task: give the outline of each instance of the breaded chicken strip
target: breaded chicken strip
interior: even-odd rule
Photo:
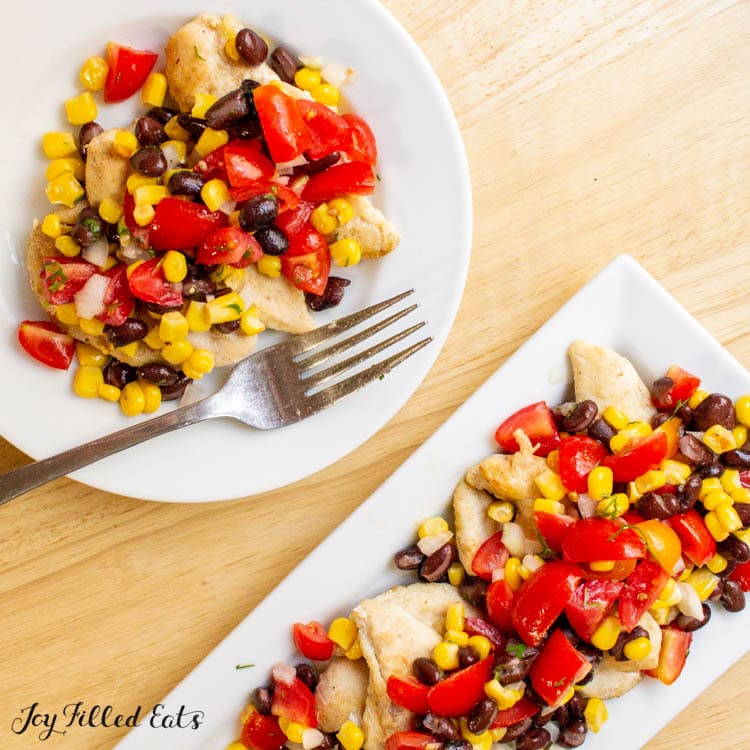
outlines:
[[[324,732],[337,732],[351,714],[361,717],[365,707],[369,678],[368,666],[361,660],[352,660],[342,657],[333,659],[325,670],[321,673],[319,682],[315,692],[316,710],[320,730]]]
[[[90,141],[88,145],[85,167],[85,183],[87,200],[93,206],[99,206],[103,200],[108,198],[118,204],[122,203],[126,188],[126,183],[130,170],[129,158],[122,156],[115,151],[113,147],[116,130],[112,129],[101,133]]]

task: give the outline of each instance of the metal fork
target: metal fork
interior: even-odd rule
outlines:
[[[411,289],[365,309],[257,352],[236,365],[224,386],[214,394],[204,399],[43,460],[37,461],[0,476],[0,505],[34,488],[130,447],[162,434],[208,419],[219,417],[235,418],[256,429],[266,430],[293,424],[317,413],[383,376],[431,342],[432,338],[425,338],[349,377],[324,387],[326,383],[350,371],[424,326],[424,321],[415,324],[366,349],[345,359],[333,362],[325,369],[314,371],[317,367],[337,358],[415,310],[419,305],[412,304],[341,341],[323,346],[414,293]]]

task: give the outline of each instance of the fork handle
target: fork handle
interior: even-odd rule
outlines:
[[[221,412],[214,408],[214,397],[209,397],[195,403],[180,407],[168,413],[132,426],[77,447],[0,475],[0,505],[7,503],[14,498],[43,484],[75,471],[99,460],[160,435],[198,422],[208,418],[220,416]]]

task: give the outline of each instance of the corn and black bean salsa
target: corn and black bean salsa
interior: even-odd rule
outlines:
[[[551,408],[542,401],[519,410],[500,425],[495,436],[503,452],[470,469],[454,496],[453,516],[423,519],[414,544],[397,552],[393,560],[399,569],[414,572],[416,582],[366,601],[327,628],[317,621],[293,625],[295,648],[309,661],[275,667],[269,683],[255,690],[241,718],[241,736],[226,750],[277,750],[282,747],[407,750],[490,750],[491,746],[520,750],[581,746],[590,732],[599,732],[608,716],[606,700],[622,695],[642,679],[657,679],[669,686],[680,676],[695,632],[708,624],[715,606],[731,613],[742,611],[750,582],[750,394],[737,399],[701,390],[699,378],[674,366],[650,388],[649,421],[634,420],[617,406],[585,399]],[[410,641],[404,629],[377,643],[376,602],[399,598],[416,629],[422,626],[425,602],[434,602],[433,640],[405,644],[398,661],[386,657],[393,641]],[[346,670],[347,663],[361,664],[360,686]],[[529,477],[534,491],[518,489]],[[485,517],[470,521],[478,507]],[[417,603],[408,599],[421,588]]]

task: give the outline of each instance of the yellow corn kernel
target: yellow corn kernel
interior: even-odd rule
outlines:
[[[604,619],[591,638],[591,643],[596,647],[603,651],[608,651],[614,646],[621,632],[621,624],[617,617],[613,616],[609,616]]]
[[[552,450],[546,458],[547,467],[559,474],[559,450]]]
[[[144,186],[152,186],[160,184],[158,178],[151,177],[147,177],[138,173],[134,172],[126,179],[126,186],[129,194],[134,195],[138,189]]]
[[[547,468],[533,480],[544,497],[550,500],[556,501],[560,501],[566,496],[567,492],[558,473],[548,468]]]
[[[208,110],[219,99],[212,95],[204,93],[199,93],[195,95],[195,102],[192,108],[191,116],[198,118],[205,118],[205,115]]]
[[[322,202],[313,212],[310,217],[310,221],[316,230],[324,235],[328,235],[334,232],[338,227],[338,222],[335,216],[330,214],[328,204]]]
[[[109,255],[106,260],[104,266],[101,267],[103,271],[107,271],[111,269],[119,263],[118,258],[114,255]]]
[[[363,733],[359,726],[349,719],[341,727],[336,736],[343,749],[344,750],[360,750],[364,742],[364,738]]]
[[[515,513],[515,508],[513,504],[507,501],[497,501],[490,504],[487,511],[489,517],[496,522],[501,524],[509,522],[513,520]]]
[[[317,102],[333,107],[337,106],[340,100],[340,90],[331,84],[322,83],[313,87],[310,92],[313,97]]]
[[[676,610],[676,606],[674,610],[670,607],[660,607],[655,604],[648,610],[658,625],[663,626],[669,624],[674,618],[674,613]]]
[[[344,650],[348,650],[354,643],[357,636],[357,628],[354,622],[350,619],[346,617],[338,617],[331,624],[328,631],[328,637]]]
[[[163,105],[167,90],[167,81],[166,76],[162,73],[156,72],[152,72],[145,81],[141,93],[141,99],[143,104],[148,107],[160,107]]]
[[[54,310],[57,320],[65,325],[76,326],[79,324],[79,320],[74,303],[67,303],[67,304],[56,306]]]
[[[103,334],[104,330],[104,323],[97,319],[79,319],[79,326],[84,333],[95,336],[99,336]]]
[[[109,70],[106,60],[99,56],[92,56],[85,61],[79,72],[79,79],[82,85],[90,91],[101,91],[104,87]]]
[[[223,205],[232,200],[227,184],[222,179],[212,179],[205,183],[201,190],[201,197],[208,208],[212,211],[218,211]]]
[[[187,274],[187,262],[183,253],[173,250],[169,250],[165,255],[162,264],[162,269],[166,280],[171,283],[178,283],[183,281]]]
[[[523,581],[520,573],[520,569],[522,565],[518,557],[509,557],[504,566],[504,578],[509,587],[514,591],[519,589]]]
[[[732,434],[734,438],[737,448],[744,446],[747,441],[748,437],[748,432],[747,428],[743,425],[736,425],[732,430]]]
[[[703,442],[713,451],[720,454],[735,449],[737,446],[735,442],[734,436],[731,431],[719,424],[715,424],[703,433]]]
[[[500,710],[510,708],[518,702],[523,696],[523,690],[503,686],[497,679],[492,679],[484,684],[484,691],[487,696],[495,701]]]
[[[294,77],[295,84],[300,88],[304,90],[310,91],[315,87],[321,85],[321,76],[320,71],[307,67],[298,69]]]
[[[446,613],[445,622],[446,631],[452,630],[459,631],[463,631],[464,625],[465,608],[462,602],[456,602],[449,605]]]
[[[216,130],[207,127],[201,135],[195,147],[196,153],[203,158],[216,149],[224,145],[228,142],[229,138],[228,134],[226,130]]]
[[[230,226],[234,227],[238,227],[240,226],[239,222],[240,212],[239,210],[235,210],[229,215],[228,220]]]
[[[51,238],[56,239],[62,234],[62,227],[60,217],[55,213],[51,213],[46,215],[41,224],[41,231],[47,236]]]
[[[626,415],[614,406],[608,406],[604,411],[602,415],[603,419],[615,429],[619,431],[623,429],[628,425],[629,421]]]
[[[206,303],[206,309],[209,321],[212,325],[236,320],[240,320],[244,309],[244,302],[241,296],[236,293],[231,293],[217,298]]]
[[[457,644],[446,641],[442,641],[433,648],[432,656],[433,660],[443,671],[448,671],[457,669],[459,665],[459,656],[458,658],[459,647]]]
[[[107,362],[109,356],[95,347],[82,342],[76,342],[76,353],[78,361],[81,366],[90,366],[102,368]]]
[[[470,744],[474,750],[490,750],[492,743],[492,739],[489,731],[487,730],[480,734],[474,734],[468,727],[466,718],[462,717],[459,724],[462,738]]]
[[[593,499],[602,500],[612,495],[613,489],[613,474],[611,468],[604,466],[597,466],[591,470],[587,478],[588,492],[589,496]]]
[[[734,508],[731,503],[721,503],[715,508],[716,517],[719,522],[727,531],[731,532],[736,531],[741,529],[743,525],[741,520],[737,512]]]
[[[664,486],[666,483],[666,477],[663,471],[659,470],[650,470],[635,479],[636,488],[643,494],[657,489]]]
[[[449,531],[449,526],[446,520],[441,517],[432,517],[422,521],[418,529],[418,536],[421,539],[434,534],[441,533]]]
[[[733,533],[733,535],[742,541],[750,547],[750,528],[747,529],[739,530]]]
[[[139,146],[138,140],[132,132],[120,129],[115,132],[112,147],[116,153],[125,158],[129,158],[138,150]]]
[[[468,646],[469,635],[465,632],[460,630],[446,630],[445,635],[445,640],[456,644],[461,647]]]
[[[678,581],[684,582],[690,574],[695,567],[691,564],[686,566],[686,567],[678,577]]]
[[[525,564],[522,564],[519,569],[519,574],[522,578],[524,580],[528,579],[532,573],[532,569],[528,568]],[[535,554],[536,555],[532,555],[532,559],[536,562],[537,566],[540,567],[546,563],[540,556]]]
[[[62,204],[71,208],[84,196],[85,192],[83,187],[72,172],[65,172],[48,182],[45,190],[47,197],[52,204]]]
[[[107,197],[102,200],[98,210],[99,216],[106,222],[112,224],[117,224],[122,217],[123,211],[122,205],[114,201],[112,198]]]
[[[173,164],[184,165],[187,161],[187,146],[185,142],[177,140],[167,140],[159,145],[169,164]],[[177,168],[166,171],[162,179],[163,184],[168,184],[170,178],[176,171],[185,171],[187,170]]]
[[[181,365],[183,374],[192,380],[201,380],[204,376],[204,374],[196,370],[190,365],[189,359]]]
[[[154,184],[156,185],[144,185],[137,188],[134,194],[134,199],[136,206],[150,206],[157,205],[161,200],[169,195],[167,188],[162,185]]]
[[[240,325],[242,332],[249,336],[257,335],[263,332],[266,328],[262,321],[258,317],[258,310],[257,306],[253,305],[242,313],[240,320]]]
[[[750,427],[750,394],[744,395],[737,399],[735,404],[735,408],[737,419],[743,426]]]
[[[732,504],[733,500],[731,496],[721,488],[710,492],[703,498],[703,503],[706,510],[713,511],[717,509],[722,504]]]
[[[328,202],[328,210],[329,214],[337,219],[339,226],[342,226],[350,221],[354,218],[355,214],[354,210],[350,202],[344,198],[336,198]]]
[[[637,661],[644,659],[651,653],[652,647],[651,640],[647,637],[638,637],[626,643],[624,647],[624,654],[628,660]]]
[[[231,38],[226,41],[224,46],[224,50],[228,57],[235,62],[238,62],[240,59],[240,55],[237,49],[236,44],[236,38]]]
[[[704,517],[704,522],[709,532],[716,541],[723,541],[729,536],[729,532],[718,519],[716,512],[710,511]]]
[[[450,565],[447,574],[450,585],[457,587],[462,583],[465,577],[465,571],[462,565],[458,560]]]
[[[135,221],[139,226],[144,227],[149,225],[155,216],[155,210],[153,206],[149,204],[135,206],[133,210],[133,217]]]
[[[103,383],[99,387],[98,392],[98,396],[104,400],[114,403],[119,401],[121,394],[121,390],[116,386]]]
[[[665,602],[671,599],[676,589],[676,584],[674,578],[668,578],[663,588],[658,597],[658,599]]]
[[[281,274],[281,260],[278,256],[264,255],[257,263],[257,270],[262,274],[272,278],[278,278]]]
[[[76,394],[83,398],[97,398],[99,394],[99,388],[103,383],[103,379],[102,368],[95,366],[80,366],[75,374],[73,381],[73,389]]]
[[[357,636],[354,643],[344,654],[347,659],[352,660],[356,660],[362,658],[363,654],[360,641]]]
[[[137,353],[139,347],[139,343],[140,342],[136,341],[131,343],[124,346],[117,347],[117,351],[129,357],[135,357]]]
[[[188,361],[193,352],[193,346],[187,339],[183,339],[173,342],[165,343],[161,351],[162,356],[169,364],[176,365],[181,365]]]
[[[55,241],[55,248],[62,254],[67,257],[75,257],[79,255],[81,251],[81,247],[76,243],[70,235],[60,235]]]
[[[157,384],[149,382],[142,381],[140,383],[144,396],[144,413],[152,413],[158,410],[162,401],[161,390]]]
[[[84,163],[81,159],[72,157],[66,157],[64,158],[56,159],[50,162],[45,171],[45,179],[51,180],[67,172],[72,173],[78,181],[83,181],[85,176],[85,167]]]
[[[43,151],[46,157],[51,160],[77,155],[78,151],[73,135],[69,132],[49,132],[44,134],[42,141],[42,145]]]
[[[690,466],[682,462],[671,459],[665,459],[662,463],[660,468],[664,475],[667,484],[679,485],[686,481],[690,477],[692,470]]]
[[[750,489],[743,486],[738,489],[734,490],[731,494],[732,499],[735,503],[744,504],[750,504]]]
[[[725,570],[728,564],[727,559],[717,552],[706,564],[706,568],[711,572],[715,574],[718,574]]]
[[[702,502],[705,499],[709,493],[715,490],[721,490],[722,486],[720,480],[715,477],[711,477],[702,480],[701,487],[699,493],[699,497]]]
[[[214,355],[209,351],[205,349],[196,349],[190,357],[189,362],[191,368],[203,374],[208,374],[214,370]]]
[[[471,635],[467,644],[471,647],[478,653],[480,660],[486,658],[492,650],[492,644],[486,636],[478,635]]]
[[[141,384],[137,381],[132,381],[125,386],[122,390],[119,401],[121,410],[125,416],[137,416],[144,412],[146,401],[145,395]]]
[[[623,451],[630,442],[632,438],[628,435],[622,432],[617,432],[610,440],[609,444],[610,450],[614,453],[619,453]]]
[[[538,498],[534,500],[533,508],[534,512],[543,512],[558,515],[565,515],[565,506],[561,503],[557,501],[544,498]]]
[[[97,107],[93,97],[90,91],[86,91],[72,98],[65,101],[65,109],[67,118],[70,123],[74,125],[81,125],[95,120],[98,113]]]
[[[142,341],[147,346],[151,349],[157,351],[163,348],[164,344],[159,335],[157,327],[152,327]]]
[[[256,706],[250,701],[241,712],[239,718],[240,726],[244,727],[244,726],[251,715],[257,712]]]
[[[609,572],[613,570],[615,566],[615,562],[611,560],[601,560],[597,561],[593,561],[589,563],[590,569],[595,572]]]
[[[602,699],[594,697],[589,699],[584,710],[584,717],[588,728],[595,733],[598,733],[603,725],[608,720],[608,711],[606,705]]]
[[[352,266],[358,264],[361,259],[361,246],[357,240],[350,238],[347,238],[336,241],[330,245],[330,250],[332,259],[336,265],[343,267]]]
[[[191,134],[178,123],[176,115],[168,121],[164,127],[165,134],[173,141],[186,142],[191,139]]]
[[[623,493],[617,493],[598,501],[596,508],[596,514],[601,517],[612,519],[619,518],[627,512],[630,506],[630,502],[628,496]]]
[[[713,592],[719,581],[719,577],[712,572],[706,567],[694,569],[685,581],[696,591],[701,601],[707,600]]]
[[[507,732],[507,728],[503,727],[499,727],[493,728],[491,727],[488,731],[491,737],[493,743],[500,743],[504,738]]]
[[[688,400],[688,404],[691,409],[695,409],[702,403],[709,394],[705,390],[697,389],[691,396]]]
[[[298,722],[289,722],[283,731],[287,738],[292,742],[298,744],[302,745],[302,738],[304,733],[307,728],[305,725]]]

